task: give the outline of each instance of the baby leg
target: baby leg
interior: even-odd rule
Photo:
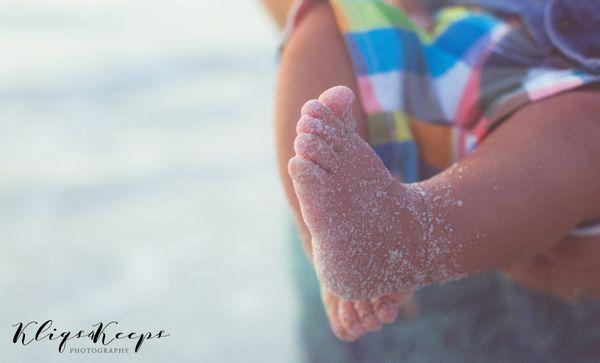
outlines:
[[[338,87],[326,91],[317,101],[309,101],[304,107],[295,149],[297,154],[290,160],[289,168],[305,221],[313,238],[314,259],[319,277],[329,290],[347,299],[367,299],[504,266],[530,258],[548,249],[582,220],[596,218],[600,215],[600,123],[596,116],[600,111],[596,92],[592,90],[574,91],[530,105],[519,111],[502,125],[471,155],[445,172],[424,182],[406,185],[396,181],[369,147],[355,132],[350,110],[352,93],[348,88]]]
[[[337,84],[346,84],[356,90],[356,81],[350,60],[329,5],[324,2],[310,10],[290,39],[282,55],[276,95],[275,124],[277,153],[284,189],[294,212],[305,250],[312,260],[311,236],[303,221],[298,201],[293,189],[292,181],[287,171],[287,163],[295,153],[293,148],[300,107],[307,99],[314,98],[327,88]],[[334,332],[343,339],[352,340],[369,331],[378,329],[382,323],[389,323],[395,319],[398,306],[407,297],[403,294],[351,302],[344,300],[324,289],[322,293],[324,304]],[[356,103],[352,111],[356,117],[358,135],[365,137],[366,132],[364,112]]]

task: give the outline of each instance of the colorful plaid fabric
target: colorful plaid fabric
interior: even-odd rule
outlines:
[[[566,58],[541,51],[520,22],[501,19],[490,13],[471,8],[454,6],[439,9],[434,13],[435,25],[431,31],[420,28],[401,10],[381,0],[330,0],[355,68],[362,105],[368,117],[369,141],[391,172],[405,182],[413,182],[425,179],[446,168],[473,150],[495,126],[517,109],[528,103],[599,80],[600,75],[587,73]]]

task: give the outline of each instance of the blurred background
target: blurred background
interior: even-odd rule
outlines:
[[[296,308],[286,260],[287,214],[276,171],[272,142],[271,105],[279,36],[277,28],[258,1],[154,0],[0,0],[0,243],[0,349],[2,362],[99,362],[122,361],[165,362],[295,362],[294,312]],[[172,336],[144,343],[139,354],[118,355],[57,353],[57,344],[46,340],[25,347],[12,344],[13,323],[52,319],[59,330],[91,329],[91,323],[116,320],[121,330],[140,332],[166,330]],[[94,346],[70,342],[68,346]],[[130,343],[113,345],[132,347]]]

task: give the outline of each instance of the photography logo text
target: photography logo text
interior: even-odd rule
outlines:
[[[161,340],[171,335],[162,330],[150,332],[123,331],[118,329],[118,321],[111,321],[107,323],[99,322],[91,325],[89,329],[85,328],[80,330],[73,331],[67,330],[62,330],[56,327],[53,320],[47,320],[41,323],[35,321],[31,321],[26,323],[20,322],[12,325],[15,329],[12,341],[15,344],[26,346],[43,341],[56,342],[58,352],[62,353],[66,352],[75,354],[88,353],[92,353],[123,354],[131,352],[139,352],[142,346],[146,341],[155,340]],[[66,346],[75,344],[88,343],[86,346],[68,347]]]

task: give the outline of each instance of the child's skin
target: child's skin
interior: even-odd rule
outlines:
[[[310,101],[303,107],[295,145],[296,155],[290,160],[289,169],[301,207],[302,214],[312,236],[314,261],[322,283],[336,295],[353,300],[367,299],[417,288],[424,285],[453,279],[532,258],[555,244],[581,221],[600,216],[600,122],[589,116],[567,121],[561,113],[569,110],[554,108],[552,101],[543,101],[524,110],[500,128],[472,154],[453,167],[426,181],[409,185],[396,181],[370,147],[354,132],[354,121],[349,111],[354,96],[347,87],[336,87],[325,92],[316,100]]]
[[[311,253],[311,235],[316,248],[315,265],[324,284],[323,298],[334,332],[343,339],[352,340],[395,318],[395,309],[406,297],[406,292],[421,285],[504,266],[513,278],[531,287],[575,299],[581,294],[600,295],[600,242],[595,244],[593,239],[566,241],[564,236],[581,221],[600,217],[600,129],[598,92],[590,89],[569,92],[523,108],[492,133],[476,151],[453,168],[425,182],[407,186],[392,180],[378,159],[361,139],[365,137],[365,115],[356,102],[352,105],[357,127],[355,132],[346,109],[350,104],[350,93],[342,88],[329,92],[304,107],[295,152],[293,147],[299,106],[332,85],[345,84],[357,92],[352,68],[329,6],[325,3],[311,10],[290,40],[282,56],[276,104],[276,126],[278,153],[285,189],[296,214],[307,253]],[[293,156],[290,169],[309,229],[304,225],[296,195],[287,171],[287,162]],[[349,248],[350,239],[361,249]]]

